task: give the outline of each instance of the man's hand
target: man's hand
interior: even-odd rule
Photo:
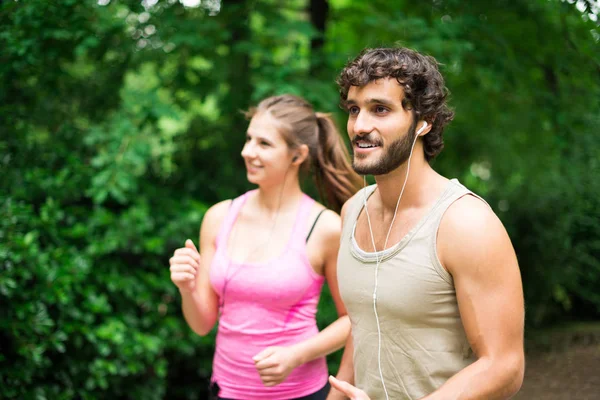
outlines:
[[[339,380],[332,376],[330,376],[329,381],[333,388],[339,391],[352,400],[371,400],[365,392],[346,382]]]
[[[252,358],[256,368],[264,385],[268,387],[274,386],[284,381],[286,377],[290,374],[293,369],[300,365],[300,361],[297,355],[292,349],[291,347],[281,347],[273,346],[265,349]]]

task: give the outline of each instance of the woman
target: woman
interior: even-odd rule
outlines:
[[[315,112],[310,104],[297,96],[283,95],[265,99],[246,115],[251,118],[242,152],[246,167],[248,180],[259,187],[235,199],[217,203],[206,212],[200,231],[200,255],[191,240],[187,240],[184,248],[177,249],[170,261],[171,279],[181,292],[184,315],[189,326],[200,335],[208,334],[219,318],[212,382],[219,399],[325,399],[328,392],[326,355],[342,347],[349,334],[349,321],[339,295],[336,274],[336,267],[341,225],[340,217],[308,197],[301,191],[299,172],[313,169],[320,192],[336,211],[360,186],[360,179],[351,169],[346,148],[330,116]],[[340,318],[320,333],[316,325],[315,315],[321,289],[326,279]]]

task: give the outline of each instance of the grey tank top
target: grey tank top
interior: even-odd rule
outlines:
[[[383,377],[390,399],[398,400],[405,399],[416,400],[434,391],[453,375],[475,361],[461,321],[452,277],[444,268],[437,257],[436,242],[437,233],[442,217],[450,205],[463,196],[473,194],[456,180],[450,180],[443,192],[430,210],[398,244],[382,252],[372,253],[361,250],[353,237],[357,219],[363,208],[365,192],[367,197],[373,193],[377,185],[366,187],[352,198],[345,215],[338,260],[338,279],[340,291],[351,321],[354,347],[354,363],[355,385],[366,392],[372,400],[386,399],[378,368],[378,334],[373,305],[376,257],[381,258],[377,292],[377,307],[381,332],[381,360]]]

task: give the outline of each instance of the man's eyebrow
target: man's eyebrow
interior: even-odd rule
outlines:
[[[370,98],[365,101],[366,104],[380,104],[391,107],[395,105],[394,104],[392,101],[386,99],[374,98]]]
[[[395,105],[392,101],[386,99],[376,98],[370,98],[366,100],[365,99],[365,104],[369,105],[374,104],[380,104],[385,106],[392,107]],[[346,108],[352,105],[356,105],[357,103],[355,100],[349,99],[342,102],[341,105]]]
[[[350,100],[346,99],[348,100],[343,100],[340,102],[340,106],[343,108],[348,108],[348,107],[356,104],[357,103],[353,100],[349,99]]]

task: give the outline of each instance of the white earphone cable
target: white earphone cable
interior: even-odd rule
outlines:
[[[383,254],[379,257],[375,243],[370,217],[368,211],[366,190],[363,189],[364,198],[363,201],[373,248],[375,253],[376,260],[375,277],[375,282],[373,294],[373,307],[376,321],[378,336],[378,364],[379,374],[385,394],[387,400],[389,400],[387,389],[383,376],[381,364],[381,331],[377,309],[377,291],[379,266],[384,256]],[[396,205],[393,217],[388,230],[382,251],[385,251],[391,231],[397,215],[397,211],[408,179],[410,168],[410,163],[417,138],[419,137],[420,130],[416,135],[408,158],[406,176]],[[363,176],[364,187],[366,187],[366,176]],[[426,124],[421,130],[425,128]]]
[[[264,241],[250,250],[246,256],[240,261],[237,269],[229,276],[229,271],[230,267],[233,262],[233,253],[236,243],[238,230],[236,228],[235,222],[231,229],[230,236],[231,238],[225,246],[229,246],[232,252],[229,256],[226,268],[224,274],[224,281],[219,303],[219,313],[222,314],[224,309],[225,301],[225,296],[229,282],[243,269],[241,266],[253,256],[259,249],[263,249],[263,254],[265,245],[269,243],[271,239],[279,218],[283,195],[287,179],[287,175],[289,170],[289,166],[285,173],[284,182],[280,190],[275,216],[272,218],[272,222],[266,241]],[[242,210],[240,209],[238,213]]]

